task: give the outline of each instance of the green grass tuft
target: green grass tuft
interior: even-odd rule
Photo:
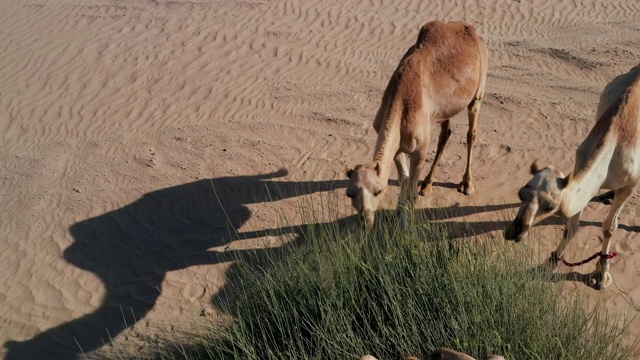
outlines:
[[[223,303],[222,310],[233,317],[232,325],[214,327],[205,343],[175,352],[164,350],[162,358],[260,359],[356,359],[365,354],[372,354],[381,359],[401,359],[408,355],[416,355],[424,359],[435,347],[446,346],[481,358],[488,354],[500,354],[509,359],[625,359],[631,356],[631,348],[623,346],[624,331],[600,308],[589,308],[583,298],[563,292],[561,284],[550,283],[526,247],[488,238],[452,240],[446,228],[420,219],[402,230],[394,217],[379,216],[375,229],[368,230],[331,223],[306,228],[303,236],[275,251],[262,251],[259,262],[237,258],[237,267],[229,281],[233,296]]]

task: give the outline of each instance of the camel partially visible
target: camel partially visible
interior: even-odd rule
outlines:
[[[468,355],[445,347],[442,347],[435,350],[429,355],[428,360],[475,360],[474,358]],[[497,355],[489,355],[484,358],[484,360],[505,360],[504,357]],[[379,360],[371,355],[366,355],[362,357],[361,356],[360,360]],[[419,360],[417,357],[409,356],[404,360]]]
[[[640,65],[633,68],[628,72],[617,77],[608,84],[601,95],[596,117],[597,121],[585,139],[577,149],[574,170],[567,176],[553,166],[541,167],[536,160],[531,167],[533,177],[519,192],[522,204],[516,217],[507,233],[507,238],[522,241],[533,225],[554,214],[559,214],[568,220],[562,240],[549,259],[554,268],[562,258],[567,245],[579,228],[579,221],[582,211],[593,196],[601,189],[610,189],[615,191],[611,209],[602,226],[603,239],[599,262],[591,276],[594,287],[601,289],[611,284],[612,280],[610,273],[610,242],[618,227],[618,217],[627,199],[632,195],[640,181]]]
[[[440,347],[431,353],[428,359],[431,360],[475,360],[474,358],[464,353],[459,352],[445,347]],[[484,356],[484,360],[505,360],[504,357],[497,355],[489,355],[485,357]],[[414,360],[418,360],[416,357]]]
[[[467,157],[466,170],[458,190],[467,195],[473,192],[474,187],[470,169],[473,146],[476,140],[478,114],[483,97],[487,73],[488,49],[472,25],[464,22],[453,22],[446,24],[439,21],[430,21],[421,28],[416,43],[408,49],[398,65],[387,86],[373,125],[378,135],[372,162],[358,165],[346,172],[350,180],[347,191],[354,207],[370,226],[374,223],[374,214],[379,205],[381,195],[386,189],[393,161],[396,166],[401,187],[398,208],[406,209],[414,206],[418,192],[418,181],[427,158],[432,124],[439,124],[441,128],[436,154],[430,171],[423,182],[419,193],[430,192],[434,174],[450,135],[450,118],[464,110],[468,109],[469,127],[467,135]],[[410,162],[409,170],[406,162],[407,154]],[[406,210],[403,216],[406,221]]]

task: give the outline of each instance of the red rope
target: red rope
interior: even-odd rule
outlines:
[[[600,257],[606,259],[611,259],[619,254],[615,253],[617,252],[612,252],[608,254],[603,254],[599,252],[596,252],[595,254],[584,260],[574,263],[567,262],[564,258],[560,257],[558,257],[556,253],[552,251],[551,257],[555,262],[560,261],[565,265],[571,267],[579,266],[587,263],[593,260],[598,257]]]

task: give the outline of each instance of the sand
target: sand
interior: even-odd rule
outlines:
[[[114,348],[145,344],[145,340],[185,335],[197,320],[222,318],[211,298],[223,291],[232,256],[248,248],[263,248],[275,245],[274,231],[293,232],[279,221],[284,213],[294,224],[302,221],[297,207],[318,198],[333,199],[341,215],[353,215],[344,195],[344,167],[370,160],[376,138],[372,125],[385,85],[402,55],[415,40],[419,26],[432,19],[471,21],[490,48],[487,95],[480,112],[479,135],[472,167],[477,192],[467,197],[454,190],[463,173],[466,159],[466,113],[452,120],[452,134],[437,175],[433,194],[420,199],[418,206],[434,218],[459,228],[460,237],[475,233],[498,237],[517,209],[517,189],[529,179],[528,167],[535,158],[569,171],[576,149],[593,124],[599,94],[610,79],[636,65],[640,56],[640,5],[626,0],[490,1],[237,1],[51,0],[1,1],[0,6],[0,338],[3,356],[12,359],[103,357]],[[629,301],[640,302],[638,198],[635,194],[622,214],[613,247],[620,255],[611,262],[615,284],[599,293],[578,282],[566,282],[618,314],[637,314]],[[581,230],[568,248],[567,259],[578,261],[599,250],[600,225],[609,208],[593,201],[584,212]],[[560,219],[538,226],[528,244],[541,259],[554,249],[563,231]],[[630,324],[630,337],[640,334],[639,319]],[[575,269],[584,273],[593,270],[591,264]],[[434,130],[432,146],[434,155],[437,134]]]

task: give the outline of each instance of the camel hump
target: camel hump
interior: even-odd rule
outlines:
[[[415,47],[418,49],[428,46],[442,46],[449,42],[462,40],[471,41],[477,41],[478,36],[473,25],[469,23],[460,21],[456,22],[451,22],[446,24],[440,21],[437,20],[431,21],[421,27]]]

